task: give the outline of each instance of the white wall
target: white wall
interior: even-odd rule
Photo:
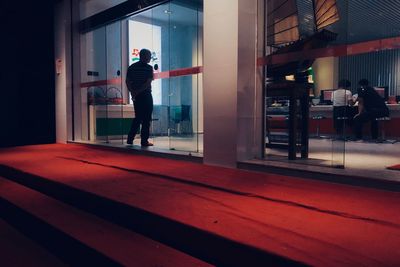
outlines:
[[[79,124],[81,120],[76,114],[80,114],[80,106],[76,105],[72,108],[72,97],[77,104],[80,99],[80,90],[79,86],[80,80],[80,64],[79,60],[73,61],[73,58],[80,59],[79,44],[78,22],[79,18],[79,0],[65,0],[59,1],[54,5],[55,11],[54,29],[55,33],[54,35],[55,49],[54,54],[56,60],[60,60],[60,74],[55,73],[55,93],[56,115],[56,142],[63,143],[73,139],[74,135],[73,130],[73,114],[75,114],[75,132],[81,132]],[[73,17],[71,17],[71,4],[73,11]],[[80,137],[75,134],[75,138],[79,139]],[[77,34],[71,36],[72,31]]]
[[[328,89],[332,89],[337,88],[338,78],[338,58],[334,57],[327,57],[321,58],[316,59],[313,65],[315,89],[316,96],[319,96],[321,90]]]
[[[238,161],[261,157],[263,149],[262,130],[262,107],[263,103],[262,68],[257,67],[257,58],[263,56],[263,42],[259,43],[258,40],[263,40],[263,32],[258,26],[258,19],[263,17],[258,14],[264,8],[258,5],[259,0],[223,0],[219,1],[205,0],[204,5],[204,146],[204,162],[208,164],[235,167]]]
[[[70,78],[70,72],[67,68],[67,57],[69,48],[68,44],[70,28],[70,17],[66,11],[70,9],[70,1],[65,1],[56,2],[55,7],[55,48],[55,58],[58,63],[55,62],[56,68],[55,80],[55,93],[56,115],[56,142],[61,143],[66,143],[68,136],[68,131],[67,120],[68,116],[67,107],[67,92],[71,90],[69,85],[67,89],[67,84],[69,84]]]

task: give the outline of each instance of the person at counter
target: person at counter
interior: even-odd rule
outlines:
[[[352,98],[352,92],[348,89],[351,85],[350,81],[344,79],[339,81],[337,90],[333,91],[331,98],[333,105],[333,112],[334,128],[339,136],[343,131],[344,125],[348,120],[347,118],[353,117],[354,113],[350,115],[351,110],[350,107],[353,103]]]
[[[383,98],[370,86],[367,79],[361,79],[358,84],[359,86],[357,93],[358,95],[357,99],[358,103],[358,113],[354,117],[354,131],[355,139],[358,140],[362,139],[362,133],[363,125],[368,122],[371,122],[371,135],[372,139],[378,139],[378,123],[375,118],[385,117],[389,116],[389,110],[385,103]]]

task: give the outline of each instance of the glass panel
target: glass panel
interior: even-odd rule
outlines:
[[[352,128],[352,121],[354,116],[357,112],[357,107],[353,107],[352,85],[348,78],[347,70],[342,69],[342,75],[338,74],[335,78],[335,87],[331,94],[331,104],[333,105],[332,116],[333,135],[332,142],[332,166],[336,168],[345,168],[345,160],[346,142],[351,138],[353,133]],[[338,34],[335,41],[333,41],[333,45],[344,44],[348,44],[348,37],[347,28],[348,14],[347,1],[327,1],[332,3],[321,6],[321,0],[317,4],[319,12],[317,15],[317,21],[318,27],[324,27],[328,24],[332,24],[333,26],[326,28]],[[340,57],[333,57],[334,73],[340,73]],[[325,100],[324,92],[328,92],[331,90],[321,91],[321,95]],[[340,15],[338,11],[338,3],[340,6]],[[337,30],[341,28],[345,30]]]
[[[396,1],[382,0],[384,1],[369,1],[367,5],[360,1],[348,1],[344,6],[347,12],[346,42],[349,46],[348,55],[339,58],[339,77],[348,79],[352,83],[351,90],[359,97],[354,99],[358,102],[357,113],[363,114],[353,119],[354,135],[355,141],[346,143],[346,167],[357,169],[378,171],[383,176],[386,172],[390,178],[393,174],[386,171],[387,167],[399,163],[399,143],[392,144],[399,140],[400,133],[397,126],[399,122],[398,102],[400,93],[399,86],[399,74],[400,50],[398,44],[398,27],[400,20],[398,13],[400,2]],[[368,80],[368,85],[358,83],[362,79]],[[361,99],[366,101],[361,109]]]
[[[195,152],[202,151],[198,144],[203,132],[203,127],[198,118],[202,116],[202,103],[198,103],[202,93],[201,58],[202,14],[196,6],[185,1],[179,1],[158,6],[128,18],[95,30],[86,34],[81,35],[81,71],[82,83],[81,104],[82,139],[94,142],[108,142],[114,144],[125,143],[132,120],[135,116],[133,104],[125,84],[126,74],[128,66],[139,60],[139,51],[144,48],[148,49],[152,52],[150,64],[153,66],[155,79],[152,83],[153,109],[149,141],[154,143],[155,147],[167,149]],[[134,145],[140,144],[140,136],[137,134]]]
[[[339,21],[343,23],[341,14],[337,15],[337,10],[343,10],[336,7],[336,1],[297,1],[293,9],[283,8],[284,4],[278,1],[273,5],[274,1],[265,1],[266,13],[265,41],[266,45],[265,70],[266,82],[265,115],[266,159],[287,160],[287,159],[296,160],[296,163],[340,167],[344,167],[344,128],[337,125],[345,125],[347,110],[340,116],[341,121],[334,125],[333,114],[332,95],[338,85],[338,58],[327,55],[319,55],[326,53],[328,47],[333,46],[339,37],[343,40],[347,36],[339,36],[336,28]],[[291,16],[297,16],[293,21],[298,21],[299,36],[292,35],[295,39],[279,42],[272,42],[271,37],[283,31],[276,30],[282,18],[287,18]],[[326,14],[330,18],[329,23],[326,23]],[[297,25],[295,22],[289,29]],[[319,29],[325,27],[324,31]],[[319,53],[314,53],[318,49]]]
[[[327,165],[340,168],[346,167],[361,169],[386,169],[381,163],[391,159],[391,143],[395,142],[399,135],[392,131],[388,139],[388,129],[392,129],[397,115],[394,109],[397,105],[396,95],[399,95],[398,63],[400,53],[398,47],[396,29],[400,19],[395,11],[399,7],[399,3],[391,1],[369,1],[367,6],[363,1],[313,0],[315,1],[297,1],[299,21],[300,40],[280,46],[267,46],[267,78],[275,78],[280,73],[282,80],[296,79],[295,75],[289,76],[291,70],[310,66],[309,73],[313,85],[310,112],[309,128],[310,134],[308,163]],[[368,79],[370,87],[367,91],[376,92],[386,101],[386,108],[381,98],[375,96],[372,106],[379,104],[381,113],[372,115],[366,119],[354,118],[359,112],[365,112],[357,102],[357,93],[363,90],[358,83],[362,79]],[[345,87],[340,84],[342,80],[348,80],[351,86]],[[391,112],[391,118],[387,117],[387,107]],[[272,33],[267,30],[265,40]],[[270,14],[274,10],[268,9],[266,14]],[[377,161],[376,156],[385,160]],[[351,103],[350,94],[355,103]]]
[[[169,4],[166,4],[159,6],[152,9],[152,15],[153,19],[152,28],[152,49],[154,56],[154,61],[153,66],[157,64],[158,68],[155,71],[155,79],[152,84],[153,99],[154,105],[152,119],[151,135],[153,138],[154,145],[159,148],[169,149],[168,124],[169,126],[169,104],[168,99],[170,84],[170,79],[165,77],[169,77],[170,63],[170,45],[169,24],[170,15]]]
[[[83,140],[89,141],[106,140],[106,135],[102,134],[98,134],[97,125],[97,119],[106,116],[105,110],[106,100],[106,87],[104,82],[107,78],[106,69],[106,30],[104,26],[91,32],[85,34],[81,36],[81,101],[81,123],[82,131],[81,135]],[[103,128],[107,126],[104,124]]]
[[[198,78],[198,74],[192,75],[194,68],[200,65],[198,60],[199,50],[199,29],[202,25],[199,25],[199,18],[200,14],[196,7],[191,7],[188,5],[180,5],[178,1],[172,1],[169,7],[170,24],[169,29],[170,34],[169,39],[170,50],[169,48],[170,68],[171,71],[180,70],[179,76],[170,78],[169,97],[169,125],[170,149],[196,152],[199,151],[198,119],[199,115],[198,110],[198,97],[199,93]]]
[[[167,135],[168,123],[168,106],[165,100],[163,102],[163,91],[167,96],[169,83],[167,78],[165,83],[157,74],[169,69],[168,46],[168,14],[164,12],[167,8],[163,5],[130,17],[126,22],[128,26],[128,66],[139,61],[139,53],[141,49],[145,48],[150,50],[152,54],[150,63],[153,67],[155,74],[155,78],[152,83],[153,109],[152,119],[150,129],[150,137],[149,141],[154,143],[155,147],[168,148],[168,139]],[[133,109],[132,103],[128,106]],[[135,139],[140,140],[139,135]],[[165,44],[162,40],[166,40]]]
[[[125,130],[124,128],[125,122],[122,110],[124,102],[122,91],[121,66],[121,23],[117,22],[87,33],[81,36],[81,104],[82,140],[94,142],[113,142],[121,143]]]
[[[198,98],[200,81],[197,72],[193,70],[199,66],[201,54],[199,54],[199,13],[196,7],[192,7],[185,2],[179,1],[179,5],[173,2],[158,6],[128,19],[129,43],[129,65],[138,60],[138,52],[143,48],[151,49],[152,55],[151,63],[155,73],[155,79],[152,83],[152,92],[154,105],[153,110],[151,128],[151,140],[155,147],[174,150],[191,151],[199,151],[198,142],[200,128],[198,124],[199,111]]]
[[[121,22],[117,22],[106,26],[106,72],[107,70],[106,79],[106,93],[107,97],[106,114],[106,131],[107,141],[116,144],[122,144],[124,135],[127,135],[127,124],[130,122],[124,118],[123,109],[124,100],[123,98],[121,72],[122,61],[121,38]],[[99,125],[98,127],[98,133],[99,131]]]
[[[271,0],[267,2],[267,10],[270,10],[267,17],[267,45],[278,45],[288,43],[299,39],[298,22],[298,15],[296,1],[292,0],[285,1],[283,2],[279,0]]]

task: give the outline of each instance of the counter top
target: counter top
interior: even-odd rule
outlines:
[[[312,110],[314,109],[317,110],[331,110],[333,109],[333,105],[313,105],[309,108]],[[400,104],[387,104],[387,105],[390,111],[391,110],[400,110]]]

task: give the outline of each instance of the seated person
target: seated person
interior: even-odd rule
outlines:
[[[355,106],[358,106],[358,101],[357,103],[358,95],[357,93],[352,96],[352,100]]]
[[[343,131],[345,120],[338,118],[351,118],[354,114],[350,114],[351,110],[349,107],[353,104],[352,96],[352,92],[348,89],[351,85],[350,81],[344,79],[338,82],[338,89],[333,92],[332,94],[333,112],[334,127],[337,134],[341,134]]]
[[[371,122],[371,135],[372,139],[378,139],[378,123],[375,118],[385,117],[389,116],[389,110],[385,103],[383,98],[370,86],[368,80],[364,79],[361,79],[358,84],[360,87],[358,90],[358,99],[357,97],[358,105],[358,113],[354,117],[354,129],[355,139],[362,139],[362,131],[364,123]]]

